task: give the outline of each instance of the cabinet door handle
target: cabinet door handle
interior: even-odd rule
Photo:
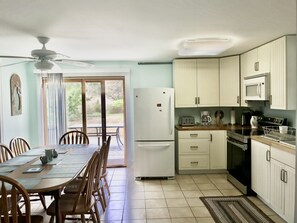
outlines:
[[[195,97],[195,104],[198,104],[196,105],[200,104],[200,97]]]
[[[283,175],[284,171],[285,170],[281,169],[280,176],[280,180],[284,182],[284,173]]]
[[[266,161],[270,161],[271,155],[270,151],[268,149],[266,152]]]
[[[260,98],[261,94],[261,84],[258,84],[257,87],[257,94]]]
[[[283,182],[286,183],[287,183],[287,171],[285,170],[282,172],[284,173]]]
[[[212,134],[210,134],[210,142],[212,142]]]
[[[259,71],[259,62],[255,62],[254,65],[254,69],[255,71]]]
[[[198,165],[198,161],[191,161],[190,164],[192,165],[196,165],[197,166]]]
[[[190,149],[193,150],[198,150],[198,146],[190,146]]]
[[[237,103],[238,105],[240,101],[239,98],[241,97],[237,96]]]
[[[198,136],[197,132],[196,134],[190,134],[190,137],[198,137]]]

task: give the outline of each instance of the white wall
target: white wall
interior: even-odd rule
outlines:
[[[96,64],[98,68],[93,70],[97,70],[97,72],[92,72],[92,76],[115,76],[113,75],[121,76],[125,76],[126,103],[126,135],[127,161],[128,165],[131,165],[133,161],[134,149],[134,130],[133,97],[133,89],[136,88],[163,87],[172,87],[172,68],[171,64],[159,65],[139,65],[135,62],[97,62]],[[90,75],[86,68],[85,72],[82,70],[78,72],[77,71],[74,73],[81,75]],[[64,68],[63,71],[66,72],[71,73],[71,70]],[[125,74],[121,74],[121,70],[125,71]]]

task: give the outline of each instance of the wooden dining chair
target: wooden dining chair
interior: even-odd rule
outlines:
[[[13,156],[13,155],[10,149],[4,144],[0,144],[0,163],[2,163],[14,157]]]
[[[99,163],[100,157],[100,151],[95,151],[86,168],[82,177],[77,193],[73,194],[62,194],[59,200],[60,208],[60,212],[62,216],[63,223],[67,215],[81,215],[81,222],[85,222],[85,214],[90,214],[93,222],[100,222],[99,213],[96,203],[96,201],[93,195],[94,180],[88,180],[90,179],[94,179]],[[47,209],[46,213],[51,216],[50,222],[53,222],[55,214],[55,206],[56,204],[54,200]]]
[[[89,144],[89,139],[87,135],[83,132],[76,130],[71,130],[73,131],[69,131],[62,135],[59,141],[59,144]]]
[[[9,177],[0,174],[0,213],[1,217],[0,222],[3,223],[43,223],[43,217],[38,215],[31,215],[31,206],[29,197],[28,193],[24,187],[15,180]],[[20,213],[20,210],[18,206],[18,202],[21,196],[24,202],[24,206],[22,209],[24,213]]]
[[[105,207],[107,206],[105,189],[107,190],[108,196],[109,198],[110,194],[109,183],[108,184],[107,175],[108,174],[107,167],[108,159],[110,144],[111,140],[111,136],[108,136],[107,140],[106,141],[106,146],[107,144],[105,151],[104,149],[103,158],[102,171],[100,179],[101,179],[102,189],[102,194],[103,200]]]
[[[100,159],[98,161],[97,169],[95,175],[94,181],[93,194],[97,202],[98,201],[99,201],[101,205],[103,211],[105,211],[106,206],[106,202],[104,202],[103,193],[104,195],[104,191],[103,185],[101,179],[102,168],[103,164],[103,160],[105,152],[108,146],[106,142],[105,142],[99,150],[100,155]],[[66,194],[72,194],[77,193],[78,190],[81,183],[82,179],[80,176],[73,181],[67,185],[66,186],[63,192]],[[96,217],[99,218],[99,216]]]
[[[25,152],[29,150],[31,150],[31,148],[29,144],[24,138],[20,137],[16,137],[11,140],[9,145],[10,149],[12,152],[14,157],[18,156]],[[43,194],[29,194],[31,201],[35,201],[40,200],[45,210],[46,210],[46,203],[45,198]],[[37,197],[39,198],[36,198]]]
[[[15,155],[13,156],[18,156],[23,153],[31,149],[31,148],[28,142],[23,138],[19,137],[17,137],[13,138],[10,142],[9,147],[12,152]]]

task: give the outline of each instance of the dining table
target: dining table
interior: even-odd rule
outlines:
[[[62,217],[60,211],[59,200],[62,191],[65,186],[76,178],[81,173],[96,150],[101,148],[97,145],[73,144],[60,145],[42,146],[34,148],[20,155],[0,164],[0,175],[5,175],[14,179],[24,186],[28,193],[40,193],[46,195],[53,195],[56,209],[55,211],[56,223],[62,222]],[[41,163],[40,157],[45,155],[45,149],[55,149],[58,154],[58,156],[45,164]]]

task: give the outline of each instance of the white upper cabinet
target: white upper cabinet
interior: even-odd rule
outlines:
[[[198,102],[197,102],[199,107],[214,106],[219,106],[219,59],[198,59],[197,62],[197,92]]]
[[[268,73],[270,72],[270,59],[271,43],[267,43],[267,44],[261,46],[245,53],[240,56],[241,62],[241,86],[244,86],[243,85],[243,81],[245,77],[259,74]],[[241,106],[246,108],[247,104],[244,100],[243,94],[244,96],[245,94],[245,88],[241,87]]]
[[[194,107],[215,106],[219,106],[219,59],[185,59],[181,60],[174,60],[173,65],[173,82],[175,90],[175,107]]]
[[[286,36],[271,42],[271,70],[270,75],[271,85],[270,87],[271,91],[270,103],[271,109],[296,110],[296,36]]]
[[[266,44],[261,46],[245,53],[241,55],[241,63],[243,64],[241,72],[245,77],[259,74],[268,73],[270,72],[270,42]]]
[[[240,104],[240,79],[239,60],[239,56],[231,56],[233,57],[229,57],[221,58],[220,61],[220,106],[227,106],[238,107]]]
[[[271,44],[269,43],[266,44],[258,48],[258,70],[255,74],[269,73],[270,71],[270,60]]]
[[[197,78],[196,59],[187,59],[183,60],[174,60],[173,65],[173,79],[174,79],[173,83],[175,90],[175,107],[196,107],[197,85],[196,87],[197,82]]]

